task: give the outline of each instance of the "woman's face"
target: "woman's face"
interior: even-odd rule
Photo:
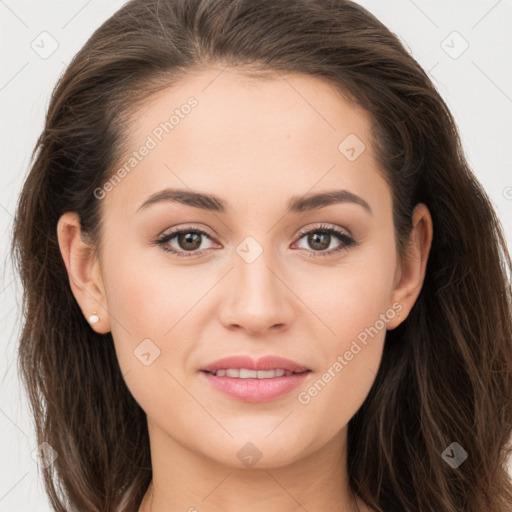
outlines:
[[[415,301],[423,280],[424,264],[416,259],[406,267],[399,265],[395,248],[390,189],[379,173],[370,137],[370,121],[365,112],[349,104],[325,82],[299,74],[271,79],[252,79],[233,71],[205,70],[158,94],[132,118],[125,143],[129,149],[116,169],[124,168],[110,184],[98,191],[104,220],[95,289],[78,299],[86,316],[97,311],[101,321],[93,327],[99,332],[112,332],[119,363],[128,388],[147,414],[152,435],[162,443],[185,448],[219,463],[240,467],[256,462],[260,468],[294,463],[341,439],[348,422],[360,407],[371,387],[379,367],[386,331],[401,323]],[[208,374],[203,370],[223,358],[235,356],[251,358],[214,365],[218,369],[234,368],[227,376]],[[273,361],[257,366],[260,358],[283,357],[308,371],[288,376],[286,362]],[[236,371],[237,367],[265,371],[258,374]]]

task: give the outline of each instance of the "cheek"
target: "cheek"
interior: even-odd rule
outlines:
[[[324,319],[334,333],[329,332],[323,336],[323,343],[318,345],[318,351],[322,353],[323,366],[316,369],[315,377],[308,386],[300,390],[297,395],[298,411],[305,420],[303,425],[312,437],[317,432],[322,432],[323,441],[335,435],[342,427],[348,423],[364,402],[374,382],[381,360],[386,334],[386,322],[394,318],[394,310],[387,305],[388,289],[384,284],[373,281],[373,286],[356,286],[358,280],[352,275],[353,282],[345,279],[345,288],[332,293],[334,306],[329,304],[329,313],[325,312]]]
[[[336,435],[342,427],[346,426],[362,405],[372,387],[380,360],[384,341],[385,331],[376,335],[366,346],[359,342],[345,344],[338,353],[333,354],[328,365],[311,382],[309,386],[299,392],[297,396],[297,418],[301,418],[300,424],[304,438],[313,440],[309,450],[314,450]],[[347,352],[351,354],[349,360]]]
[[[170,410],[182,409],[183,397],[172,377],[175,373],[167,361],[175,359],[180,363],[183,345],[189,341],[179,336],[173,338],[172,347],[164,342],[173,334],[172,330],[177,323],[176,331],[182,326],[178,322],[197,299],[190,296],[194,294],[194,288],[188,285],[182,274],[169,267],[165,269],[157,269],[152,265],[148,265],[147,255],[136,249],[130,250],[125,246],[126,251],[105,251],[109,254],[104,263],[104,281],[111,324],[111,330],[118,362],[126,384],[131,394],[144,411],[158,417],[158,413],[168,415]],[[167,337],[163,336],[170,331]],[[181,376],[175,376],[181,380]]]
[[[198,278],[198,270],[192,266],[179,268],[171,264],[167,265],[163,259],[157,267],[147,258],[147,250],[134,250],[117,256],[113,251],[105,263],[105,283],[109,312],[129,332],[137,336],[152,336],[160,338],[166,333],[183,317],[205,290],[204,280]],[[119,330],[114,320],[112,328]]]
[[[211,270],[200,271],[193,265],[179,267],[166,262],[164,257],[159,259],[158,265],[150,261],[149,252],[158,250],[158,248],[142,250],[136,247],[129,249],[125,246],[123,252],[113,247],[105,253],[109,255],[103,263],[104,280],[113,337],[118,362],[132,395],[145,410],[153,410],[151,403],[158,409],[158,397],[161,390],[172,389],[174,385],[178,392],[171,400],[181,404],[179,387],[171,376],[183,381],[183,367],[198,338],[198,331],[203,326],[194,319],[203,304],[200,300],[214,284],[216,279]],[[170,399],[160,397],[161,404]]]
[[[316,280],[315,292],[310,291],[310,303],[328,329],[322,337],[324,342],[318,344],[318,350],[322,353],[323,367],[317,370],[316,380],[298,394],[297,401],[311,418],[329,418],[329,431],[333,434],[353,416],[362,404],[372,386],[379,367],[385,340],[387,323],[395,317],[396,311],[389,302],[392,292],[396,262],[393,244],[387,242],[381,246],[368,247],[335,271],[330,273],[321,281]]]
[[[382,239],[381,244],[371,243],[347,256],[337,268],[312,268],[305,272],[300,284],[300,289],[304,300],[328,328],[327,337],[334,341],[327,346],[335,346],[339,350],[343,350],[349,340],[353,339],[378,322],[376,327],[382,331],[382,322],[377,320],[391,307],[390,300],[392,296],[396,265],[396,259],[392,240]]]

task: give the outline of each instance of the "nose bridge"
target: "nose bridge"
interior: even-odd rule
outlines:
[[[237,300],[243,303],[255,310],[270,306],[272,302],[277,301],[282,294],[277,278],[270,269],[275,265],[275,261],[272,248],[268,247],[264,248],[254,237],[248,235],[239,245],[236,249],[236,255],[234,263],[237,295]]]
[[[265,247],[255,238],[248,235],[236,248],[236,252],[233,256],[233,264],[234,268],[230,278],[226,297],[221,310],[221,319],[226,327],[236,324],[254,333],[278,325],[286,324],[291,320],[292,309],[286,287],[277,276],[279,267],[272,248]]]

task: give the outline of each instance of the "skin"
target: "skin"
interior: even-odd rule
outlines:
[[[380,363],[386,332],[405,320],[421,289],[432,237],[432,219],[423,203],[414,210],[410,250],[400,263],[395,248],[390,190],[382,177],[373,153],[368,114],[346,101],[334,88],[316,78],[294,74],[267,79],[249,78],[240,71],[209,68],[157,93],[131,120],[126,138],[130,152],[140,147],[154,128],[193,95],[199,103],[101,202],[104,220],[100,248],[89,247],[81,238],[78,216],[68,211],[58,222],[59,243],[74,294],[86,318],[96,311],[101,320],[90,327],[99,333],[112,332],[119,363],[129,390],[147,414],[154,478],[138,511],[149,512],[154,491],[153,512],[168,510],[215,512],[278,510],[284,512],[300,510],[369,511],[359,498],[356,505],[349,488],[346,467],[347,424],[369,393]],[[259,357],[270,354],[289,358],[312,369],[303,386],[267,403],[246,403],[214,390],[199,372],[201,366],[235,353]],[[298,393],[309,389],[365,329],[371,326],[394,305],[402,310],[385,324],[307,405],[298,402]],[[227,213],[211,212],[175,202],[161,202],[137,211],[148,196],[170,186],[218,195],[230,205]],[[338,189],[346,189],[364,199],[371,206],[371,214],[358,204],[345,202],[309,211],[284,214],[290,197]],[[173,227],[202,228],[212,237],[202,237],[199,256],[179,257],[150,242]],[[298,232],[304,228],[315,230],[322,223],[350,233],[358,244],[323,257],[313,257],[344,245],[333,235],[323,250]],[[337,149],[348,134],[355,134],[367,147],[353,162]],[[148,337],[161,353],[148,367],[133,355],[138,345]],[[252,263],[245,261],[235,250],[250,235],[264,251]],[[250,441],[261,451],[261,459],[250,469],[236,455]],[[167,244],[186,253],[188,248],[176,238]]]

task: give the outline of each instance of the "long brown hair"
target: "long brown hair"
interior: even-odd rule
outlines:
[[[512,485],[506,470],[512,426],[512,306],[510,281],[511,262],[500,223],[489,199],[467,164],[453,117],[429,78],[392,32],[361,6],[347,0],[132,0],[101,25],[75,57],[54,89],[44,129],[38,140],[16,212],[13,250],[24,287],[23,329],[19,349],[20,370],[30,398],[39,442],[48,442],[59,456],[44,473],[45,487],[56,511],[136,511],[152,477],[146,417],[126,386],[117,362],[111,334],[98,335],[87,323],[71,291],[57,242],[56,225],[64,211],[78,212],[84,232],[98,245],[101,211],[94,191],[109,179],[124,150],[122,141],[131,115],[153,92],[172,85],[191,72],[212,64],[244,69],[253,74],[298,72],[328,81],[353,103],[367,111],[371,118],[374,150],[392,193],[397,254],[403,255],[411,228],[411,212],[418,202],[426,203],[432,215],[434,234],[423,288],[410,314],[399,327],[387,333],[381,366],[369,395],[349,424],[348,467],[351,486],[371,507],[383,512],[508,512],[512,510]],[[453,469],[441,455],[455,441],[469,454],[466,462]]]

